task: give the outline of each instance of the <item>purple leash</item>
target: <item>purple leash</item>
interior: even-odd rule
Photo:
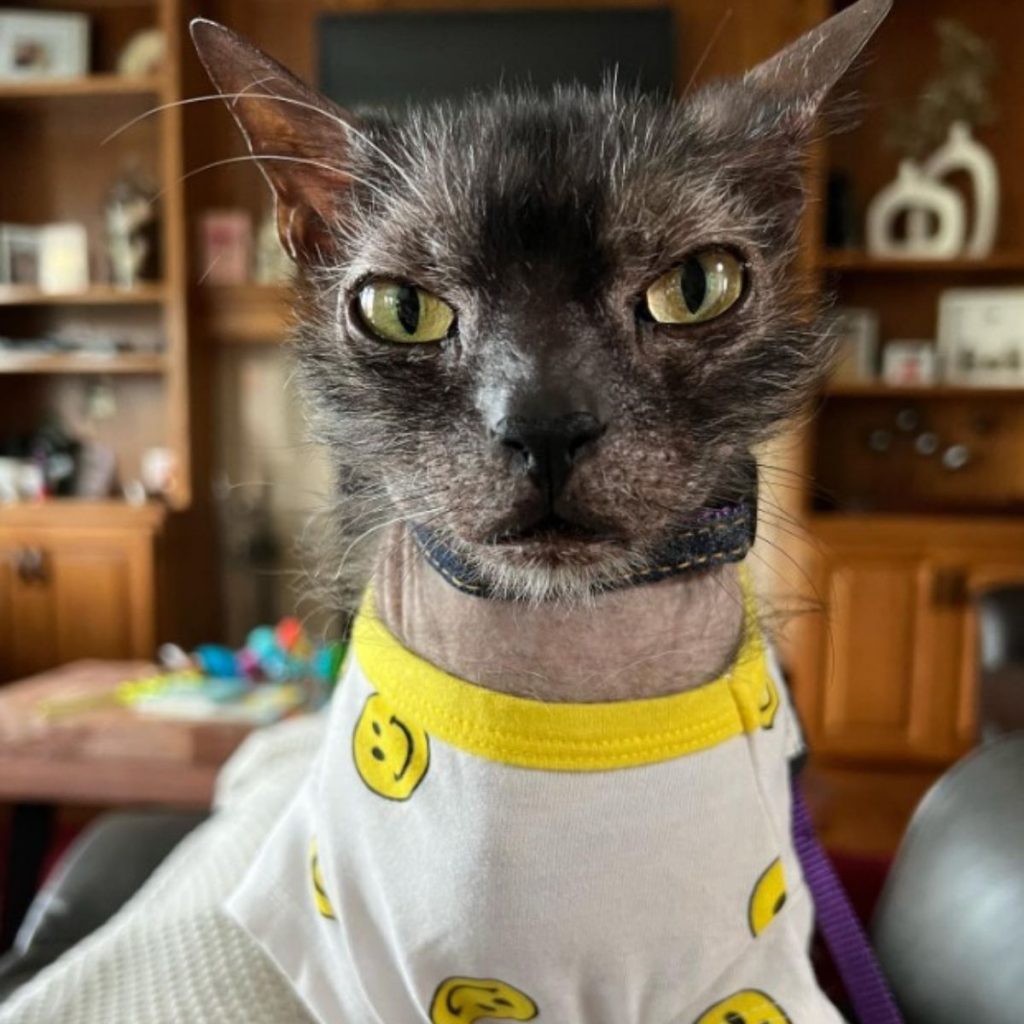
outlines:
[[[793,831],[797,854],[817,911],[817,924],[830,951],[860,1024],[903,1024],[902,1018],[864,930],[826,853],[819,841],[798,784],[794,778],[792,789],[793,799]]]

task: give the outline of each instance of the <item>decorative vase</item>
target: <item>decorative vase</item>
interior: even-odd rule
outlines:
[[[914,259],[947,259],[956,257],[963,250],[966,233],[966,216],[963,200],[956,191],[935,181],[912,160],[903,160],[900,165],[897,179],[881,190],[869,206],[867,217],[867,249],[872,256]],[[907,218],[907,231],[904,237],[898,237],[895,230],[900,217],[905,214]]]
[[[962,172],[970,178],[973,195],[973,225],[967,238],[964,254],[970,257],[982,258],[991,254],[995,244],[1000,202],[1000,189],[997,165],[988,150],[974,139],[970,126],[961,120],[951,124],[946,142],[922,165],[922,171],[937,182],[953,173]]]

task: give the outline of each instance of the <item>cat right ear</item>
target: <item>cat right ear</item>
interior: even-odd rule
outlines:
[[[349,127],[356,125],[353,117],[310,88],[271,58],[226,27],[205,19],[194,19],[189,28],[201,62],[237,122],[255,160],[274,192],[279,233],[288,254],[297,262],[317,263],[331,256],[334,225],[342,215],[350,179],[345,169]]]
[[[773,57],[748,72],[743,79],[744,85],[750,85],[783,101],[789,110],[796,128],[807,131],[813,123],[825,98],[850,67],[890,12],[893,0],[859,0],[805,34]]]

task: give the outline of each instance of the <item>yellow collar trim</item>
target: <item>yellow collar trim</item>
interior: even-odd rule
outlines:
[[[353,627],[353,650],[371,686],[386,699],[398,717],[412,721],[430,736],[472,755],[520,767],[562,771],[600,771],[655,763],[708,749],[736,736],[773,726],[780,699],[768,667],[761,633],[754,614],[749,585],[745,582],[747,608],[744,644],[732,669],[720,678],[697,689],[665,697],[622,702],[553,704],[495,692],[452,676],[403,647],[374,614],[372,595],[368,594]]]

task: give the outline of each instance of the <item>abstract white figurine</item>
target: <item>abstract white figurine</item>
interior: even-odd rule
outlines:
[[[937,182],[923,171],[913,160],[901,160],[897,179],[881,190],[869,206],[867,216],[867,249],[872,256],[917,259],[953,259],[963,251],[966,234],[966,214],[963,200],[955,190]],[[908,230],[903,238],[897,237],[895,229],[900,217],[905,214],[908,219]]]
[[[964,121],[955,121],[950,126],[947,141],[923,164],[922,171],[937,182],[956,172],[963,172],[970,178],[973,195],[973,223],[964,251],[965,256],[980,258],[990,255],[995,244],[1000,202],[999,176],[996,163],[988,150],[974,139],[970,126]]]

